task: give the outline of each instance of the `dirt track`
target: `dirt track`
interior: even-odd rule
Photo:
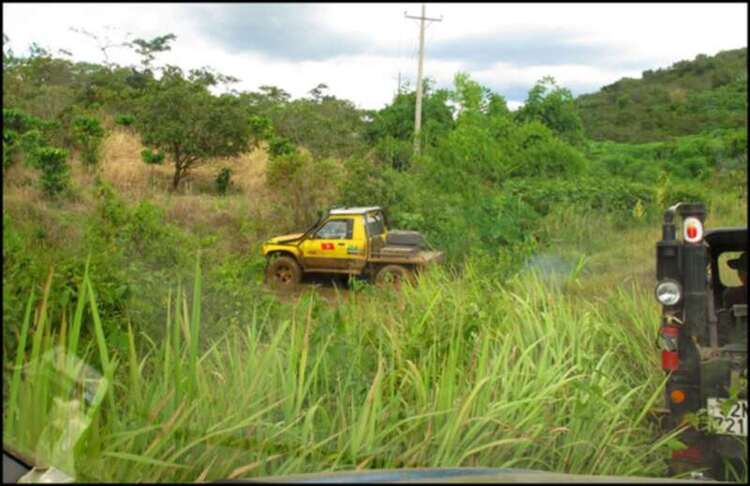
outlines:
[[[295,290],[287,292],[276,292],[276,294],[282,301],[287,302],[292,301],[311,289],[315,291],[319,297],[328,302],[333,304],[342,299],[347,299],[350,291],[350,286],[347,277],[342,275],[307,274],[302,276],[302,280]]]

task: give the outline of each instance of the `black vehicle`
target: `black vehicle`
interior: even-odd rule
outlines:
[[[669,428],[690,423],[680,439],[688,448],[673,451],[670,466],[672,473],[701,470],[707,475],[717,479],[732,479],[732,470],[741,477],[745,474],[747,461],[747,294],[746,281],[732,291],[739,296],[742,303],[727,304],[726,299],[729,278],[735,271],[726,267],[727,261],[736,266],[738,260],[727,259],[747,250],[748,229],[740,227],[704,230],[706,208],[700,203],[681,203],[666,209],[662,230],[662,240],[657,243],[657,275],[656,298],[662,305],[660,335],[662,367],[669,375],[665,393],[668,413],[666,423]],[[682,219],[681,238],[677,237],[676,215]]]

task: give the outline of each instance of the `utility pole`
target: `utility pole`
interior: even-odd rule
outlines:
[[[414,153],[419,155],[420,151],[419,135],[421,126],[422,83],[423,65],[424,49],[424,42],[425,20],[437,21],[438,22],[442,21],[442,15],[440,19],[428,18],[426,16],[426,7],[423,3],[421,16],[417,17],[408,15],[405,11],[405,17],[408,18],[420,20],[420,32],[419,55],[416,94],[415,126],[414,141]]]

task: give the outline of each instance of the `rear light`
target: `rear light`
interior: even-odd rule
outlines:
[[[683,236],[685,241],[691,243],[698,243],[702,241],[703,235],[703,228],[702,224],[699,219],[693,217],[689,217],[684,219],[684,225]]]
[[[674,351],[662,351],[662,369],[666,371],[676,371],[679,367],[679,357],[678,352]]]
[[[676,450],[672,451],[672,459],[686,459],[693,462],[701,462],[703,455],[701,451],[698,447],[692,446],[682,450]]]
[[[685,400],[686,396],[684,392],[684,391],[678,389],[674,390],[670,393],[670,399],[672,403],[679,404],[683,403]]]
[[[679,365],[678,345],[679,327],[669,325],[665,325],[660,328],[659,340],[662,351],[661,357],[662,361],[662,369],[666,371],[674,371],[678,369]]]

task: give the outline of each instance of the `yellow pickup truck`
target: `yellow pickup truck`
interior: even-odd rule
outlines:
[[[429,265],[443,260],[443,252],[428,250],[421,234],[411,231],[387,230],[385,212],[379,206],[331,209],[326,216],[306,232],[273,237],[262,245],[261,250],[266,259],[266,280],[276,288],[294,288],[305,273],[346,274],[352,276],[363,276],[378,283],[394,282],[398,286],[402,280],[411,280],[417,272]]]

